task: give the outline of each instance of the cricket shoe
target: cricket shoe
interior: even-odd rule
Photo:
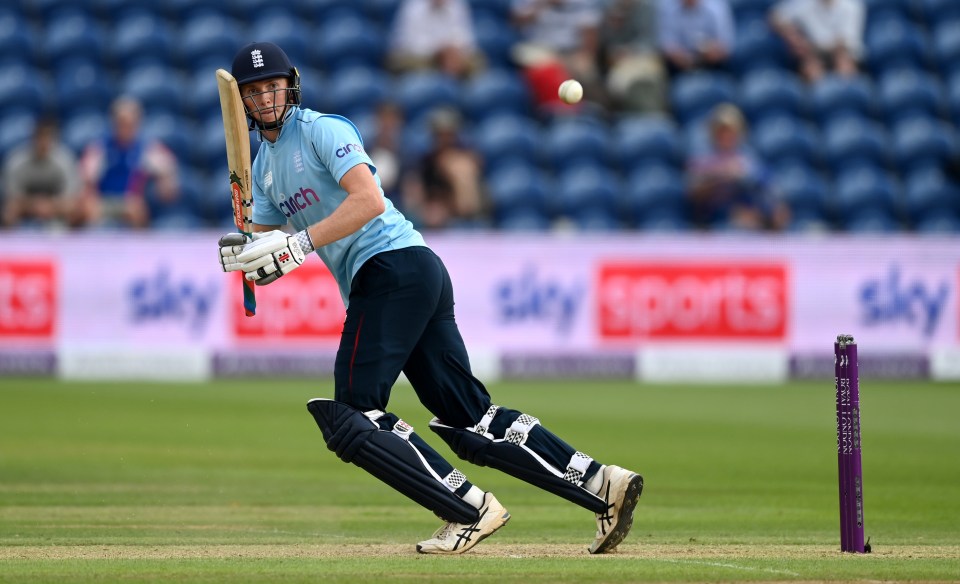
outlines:
[[[633,525],[633,513],[643,489],[643,480],[641,476],[618,466],[608,465],[603,470],[603,482],[598,496],[602,497],[608,506],[605,512],[596,514],[597,526],[596,538],[588,549],[591,554],[605,553],[614,550],[625,538]]]
[[[483,504],[479,510],[479,519],[474,523],[470,524],[449,522],[436,531],[431,539],[417,543],[417,551],[426,554],[459,554],[465,552],[506,524],[510,518],[510,514],[491,493],[485,493]]]

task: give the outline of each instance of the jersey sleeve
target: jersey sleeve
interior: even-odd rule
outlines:
[[[349,120],[340,116],[330,115],[325,115],[314,124],[312,130],[312,142],[317,155],[322,163],[329,171],[338,184],[345,173],[358,164],[367,164],[375,174],[376,169],[370,158],[365,151],[359,131]]]
[[[262,171],[255,160],[252,170],[252,187],[253,209],[252,218],[254,223],[261,225],[284,225],[288,222],[286,216],[278,209],[264,192],[262,182],[263,178]]]

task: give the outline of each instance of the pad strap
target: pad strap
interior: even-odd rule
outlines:
[[[493,435],[489,432],[489,428],[500,407],[496,405],[491,405],[485,414],[481,419],[471,430],[478,434],[483,435],[489,439],[493,439]]]
[[[583,477],[586,473],[593,459],[589,456],[577,450],[572,457],[562,478],[578,486],[583,486]]]
[[[532,428],[540,423],[538,418],[525,414],[521,414],[505,432],[504,441],[521,447],[526,441]]]

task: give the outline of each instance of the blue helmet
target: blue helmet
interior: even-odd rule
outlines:
[[[252,82],[277,77],[286,77],[289,81],[289,86],[287,90],[287,104],[300,106],[301,100],[300,78],[298,70],[294,67],[286,54],[278,45],[268,42],[253,42],[240,49],[234,58],[231,69],[231,74],[236,80],[239,86]],[[247,113],[252,125],[256,122]],[[282,125],[280,120],[275,127]]]

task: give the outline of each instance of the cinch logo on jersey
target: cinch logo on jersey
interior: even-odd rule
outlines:
[[[42,339],[53,339],[58,305],[58,289],[56,267],[52,260],[31,259],[0,261],[0,340],[4,337]]]
[[[788,278],[786,267],[780,264],[728,263],[684,264],[613,263],[600,266],[597,300],[599,333],[604,339],[754,339],[779,340],[785,338],[790,307]]]
[[[349,144],[340,144],[340,148],[337,149],[335,153],[338,158],[342,158],[354,151],[365,153],[365,151],[362,146],[362,145],[354,143]]]
[[[256,49],[251,51],[252,63],[254,68],[259,68],[264,66],[264,63],[260,49]]]
[[[289,218],[301,211],[311,206],[320,200],[316,192],[312,189],[301,187],[297,193],[289,197],[283,197],[281,194],[281,199],[279,206],[284,215]]]

